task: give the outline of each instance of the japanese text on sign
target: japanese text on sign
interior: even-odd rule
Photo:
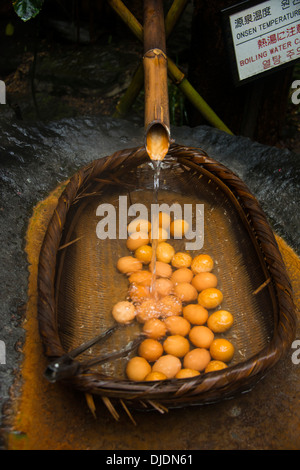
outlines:
[[[233,14],[229,17],[236,60],[239,80],[244,80],[250,77],[300,58],[300,0],[270,0]]]

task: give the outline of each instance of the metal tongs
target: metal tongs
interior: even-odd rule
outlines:
[[[135,350],[140,343],[144,338],[144,334],[141,334],[136,338],[128,343],[125,348],[118,351],[95,357],[81,362],[74,359],[79,355],[96,344],[105,340],[113,334],[118,329],[122,327],[116,324],[97,336],[86,342],[69,352],[52,361],[47,367],[44,373],[44,377],[50,382],[52,383],[73,377],[74,376],[85,372],[93,366],[102,364],[127,355],[132,351]]]

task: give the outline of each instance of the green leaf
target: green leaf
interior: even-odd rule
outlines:
[[[13,0],[13,6],[16,13],[24,22],[29,20],[30,19],[35,17],[40,11],[44,2],[44,0]]]

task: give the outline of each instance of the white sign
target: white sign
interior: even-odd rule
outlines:
[[[255,5],[246,9],[232,14],[229,18],[236,61],[239,78],[239,80],[244,80],[248,78],[279,66],[283,65],[300,58],[300,0],[270,0]]]

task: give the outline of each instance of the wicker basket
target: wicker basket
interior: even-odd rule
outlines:
[[[243,182],[225,166],[210,158],[202,150],[172,144],[162,168],[162,186],[158,202],[205,203],[205,237],[203,251],[209,252],[217,260],[218,274],[224,298],[223,307],[232,311],[236,322],[226,335],[235,345],[236,353],[228,368],[187,379],[174,379],[152,382],[133,382],[126,379],[124,369],[129,356],[113,360],[84,370],[81,366],[94,358],[124,348],[140,327],[136,323],[111,336],[104,342],[95,345],[70,362],[73,371],[63,381],[83,392],[101,396],[108,400],[119,400],[136,408],[144,407],[147,402],[154,406],[171,407],[208,403],[235,396],[238,392],[250,390],[289,349],[295,333],[295,311],[289,279],[273,233],[257,201]],[[116,152],[111,156],[94,161],[76,173],[69,182],[59,200],[48,227],[40,253],[38,279],[38,319],[45,354],[50,363],[112,326],[111,306],[117,301],[124,299],[128,282],[116,270],[116,259],[126,253],[125,240],[100,240],[95,236],[96,208],[101,202],[116,203],[120,195],[127,195],[131,202],[151,203],[153,180],[149,159],[143,147]],[[178,240],[178,250],[182,241]]]

